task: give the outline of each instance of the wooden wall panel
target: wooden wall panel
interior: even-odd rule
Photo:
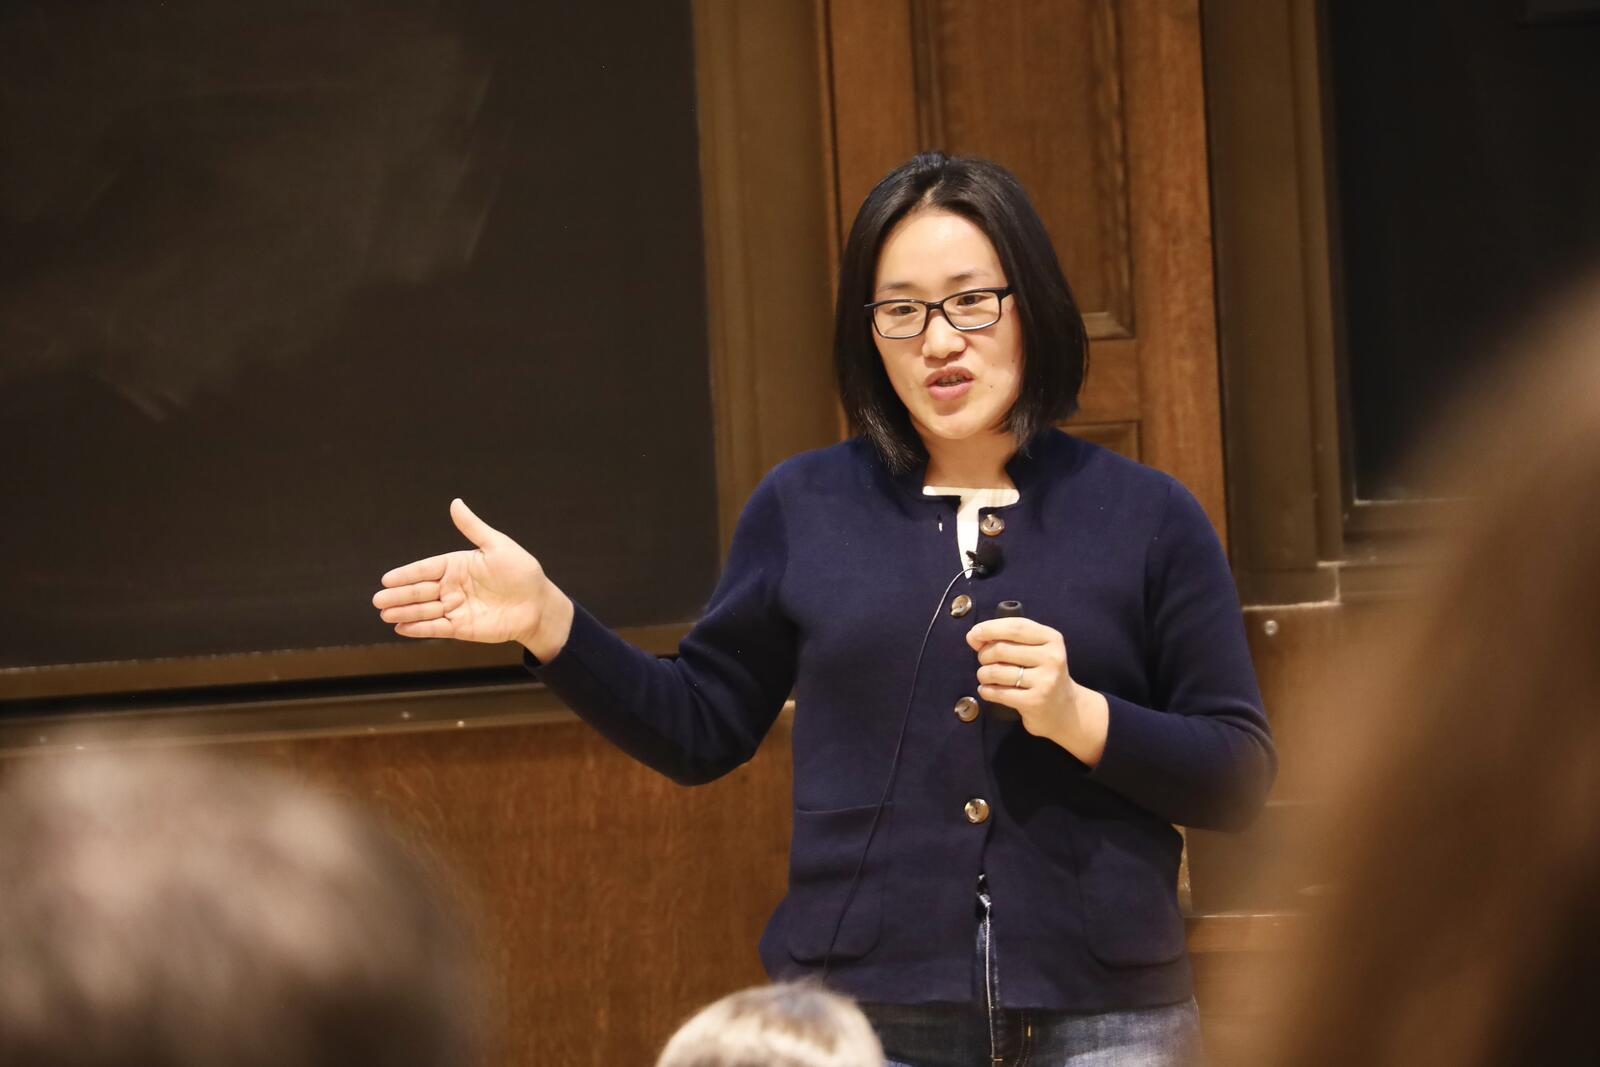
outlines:
[[[828,5],[835,146],[841,233],[873,182],[920,147],[987,156],[1011,168],[1028,188],[1051,232],[1093,337],[1090,368],[1078,424],[1133,423],[1120,442],[1135,443],[1140,459],[1176,475],[1197,494],[1220,533],[1226,536],[1198,7],[1197,0],[1028,0],[989,6],[942,0],[858,0]]]
[[[922,143],[1001,160],[1021,178],[1052,235],[1093,337],[1131,336],[1133,324],[1127,174],[1116,8],[1107,0],[1076,3],[983,5],[943,0],[913,4],[925,70],[920,77]],[[1047,102],[1049,122],[1041,122],[1039,103]]]
[[[1280,916],[1243,914],[1211,917],[1190,921],[1188,946],[1193,967],[1207,1062],[1217,1067],[1248,1064],[1259,1067],[1259,1036],[1269,1019],[1270,988],[1263,975],[1280,973],[1286,956],[1293,951],[1302,929],[1294,919]]]
[[[680,787],[625,757],[586,725],[573,720],[524,726],[247,742],[227,747],[240,757],[264,760],[384,814],[444,861],[476,913],[500,1046],[492,1062],[590,1067],[651,1063],[667,1037],[687,1015],[727,992],[765,980],[755,949],[767,917],[784,892],[790,804],[788,729],[783,719],[753,762],[723,780],[693,789]]]
[[[1138,343],[1131,339],[1107,339],[1091,343],[1090,363],[1084,389],[1080,396],[1080,409],[1077,422],[1139,421],[1142,415],[1142,400]]]

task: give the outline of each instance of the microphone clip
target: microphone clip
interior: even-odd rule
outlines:
[[[983,578],[992,576],[999,572],[1003,564],[1003,557],[999,546],[992,541],[984,540],[975,551],[970,550],[965,553],[971,561],[967,569],[976,577]]]

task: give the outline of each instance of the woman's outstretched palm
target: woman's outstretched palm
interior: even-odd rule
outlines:
[[[451,502],[451,517],[460,532],[477,547],[422,559],[387,572],[382,579],[383,589],[372,598],[382,617],[402,636],[418,638],[447,638],[488,643],[522,640],[535,633],[554,589],[537,560],[511,539],[483,523],[459,498]]]

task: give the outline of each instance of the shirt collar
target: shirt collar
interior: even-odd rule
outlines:
[[[1048,465],[1048,459],[1064,446],[1070,448],[1073,439],[1061,431],[1051,427],[1038,432],[1005,463],[1006,472],[1021,495],[1026,497],[1030,488],[1036,483]],[[927,496],[923,493],[928,459],[925,457],[910,469],[900,474],[891,474],[870,442],[863,440],[862,445],[885,476],[906,495],[919,501],[938,502],[944,498]]]

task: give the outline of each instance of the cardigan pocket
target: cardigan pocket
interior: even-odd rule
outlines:
[[[1071,825],[1087,943],[1091,953],[1105,965],[1117,967],[1148,966],[1172,962],[1184,954],[1186,946],[1185,926],[1175,898],[1183,838],[1171,825],[1151,817],[1082,819],[1072,821]]]
[[[877,944],[881,929],[885,871],[889,851],[888,830],[893,805],[885,805],[852,898],[850,894],[852,878],[862,857],[877,805],[820,811],[795,810],[790,854],[789,891],[782,905],[789,953],[797,962],[821,962],[833,941],[831,960],[842,961],[862,958]],[[849,896],[848,911],[839,919]]]

